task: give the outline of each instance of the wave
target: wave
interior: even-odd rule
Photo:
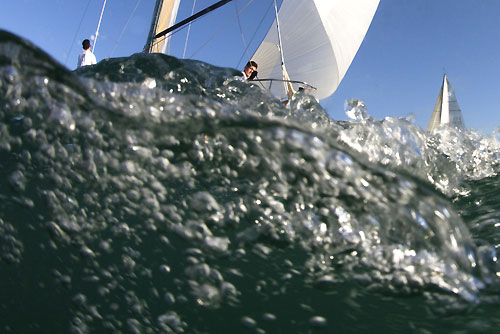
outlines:
[[[497,195],[500,144],[494,136],[484,136],[475,131],[443,128],[430,135],[407,119],[372,120],[361,101],[351,100],[345,106],[353,121],[333,121],[313,97],[298,93],[287,108],[255,83],[242,81],[235,70],[158,54],[137,54],[124,58],[107,59],[95,65],[70,72],[31,43],[0,30],[0,164],[3,172],[0,211],[1,259],[6,281],[0,289],[5,297],[0,304],[7,313],[2,326],[27,333],[41,328],[54,332],[108,332],[222,333],[240,328],[258,332],[283,333],[342,328],[344,332],[358,332],[376,328],[383,330],[440,330],[482,327],[490,330],[499,324],[489,315],[498,303],[498,268],[494,232],[499,211],[495,201],[488,202],[487,193]],[[390,310],[398,322],[388,325],[385,310]],[[452,316],[443,324],[437,315],[444,313]],[[471,316],[456,318],[465,311]]]

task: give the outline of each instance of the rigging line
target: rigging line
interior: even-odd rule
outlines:
[[[118,38],[115,42],[114,48],[113,49],[108,57],[111,57],[114,53],[123,36],[124,33],[135,13],[142,0],[138,0],[135,7],[130,15],[121,32]]]
[[[185,25],[181,27],[168,33],[160,37],[155,39],[155,41],[151,43],[151,47],[158,45],[166,39],[187,28],[189,26]],[[202,18],[198,18],[192,21],[193,23],[197,22],[197,21]]]
[[[277,38],[278,36],[279,49],[281,57],[281,65],[283,78],[284,80],[288,80],[288,82],[283,82],[285,91],[289,99],[293,96],[294,92],[293,87],[289,80],[290,80],[289,76],[287,72],[285,64],[283,51],[282,46],[282,42],[280,29],[279,18],[276,0],[274,0],[274,6],[276,18]]]
[[[279,49],[281,57],[281,63],[284,73],[284,66],[285,66],[283,53],[282,46],[281,36],[280,29],[279,21],[278,12],[276,1],[277,0],[274,0],[274,5],[276,20],[276,25],[278,37]]]
[[[204,43],[196,50],[193,52],[189,58],[192,58],[203,48],[211,41],[216,37],[224,30],[225,30],[228,25],[234,20],[234,18],[230,18],[230,19],[226,21],[225,25],[224,25],[217,31]],[[254,1],[255,0],[250,0],[244,8],[239,11],[238,15],[240,14],[249,7],[249,5],[253,3]]]
[[[238,24],[240,32],[242,42],[248,57],[249,58],[251,57],[249,53],[248,52],[248,46],[245,40],[245,38],[241,24],[240,16],[239,16],[238,12],[238,8],[237,1],[234,1],[235,6],[235,10]]]
[[[166,39],[183,30],[189,26],[185,24],[189,22],[194,23],[201,19],[206,15],[212,11],[212,10],[220,7],[226,3],[233,0],[222,0],[212,6],[208,7],[194,15],[174,25],[159,33],[153,37],[154,42],[151,43],[151,46],[154,46],[160,43]],[[220,33],[220,30],[214,34],[209,40],[213,39],[213,37]],[[191,56],[192,58],[200,49],[199,47]],[[242,11],[248,7],[248,5],[255,0],[250,0],[249,4],[248,3]],[[226,27],[231,21],[231,19],[226,22],[226,25],[222,29]],[[208,9],[212,9],[208,11]]]
[[[258,31],[259,31],[259,27],[261,27],[263,23],[273,4],[273,2],[270,2],[268,7],[264,13],[252,36],[247,47],[242,53],[240,58],[237,64],[236,63],[236,68],[239,68],[242,60],[246,52],[248,55],[248,48],[253,41],[256,36]]]
[[[85,17],[90,4],[91,0],[89,0],[82,16],[74,37],[71,44],[65,60],[64,64],[67,65],[67,63],[69,55],[71,52],[76,39],[82,24]]]
[[[192,22],[190,22],[188,26],[188,29],[186,37],[185,44],[183,52],[182,58],[185,58],[185,56],[187,48],[188,41],[190,33]],[[194,15],[194,12],[196,4],[196,0],[194,0],[192,9],[191,16]]]
[[[171,32],[172,31],[176,30],[190,22],[211,12],[223,6],[233,0],[221,0],[216,3],[204,9],[192,16],[187,18],[180,22],[173,25],[173,26],[170,27],[152,37],[156,39],[163,36]]]
[[[106,3],[107,0],[104,0],[103,6],[101,12],[100,17],[97,28],[95,35],[94,42],[92,48],[92,53],[94,53],[94,51],[96,43],[98,36],[100,26],[102,19],[102,18]]]

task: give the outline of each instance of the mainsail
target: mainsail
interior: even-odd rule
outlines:
[[[318,99],[326,98],[334,93],[348,69],[364,38],[379,4],[379,0],[283,0],[278,13],[279,17],[283,55],[289,77],[293,80],[305,81],[318,89],[312,93]],[[259,78],[282,78],[282,69],[278,38],[274,23],[252,58],[258,65]],[[274,84],[271,89],[274,95],[283,97],[283,85]]]
[[[167,53],[170,39],[168,36],[161,39],[154,39],[154,36],[163,31],[174,24],[176,19],[177,13],[179,6],[180,0],[157,0],[154,12],[153,19],[145,48],[146,51],[150,53]]]
[[[448,124],[457,127],[461,129],[465,127],[461,111],[453,89],[450,84],[446,75],[443,78],[443,83],[436,102],[434,109],[427,127],[427,131],[431,132],[432,131],[441,125]]]

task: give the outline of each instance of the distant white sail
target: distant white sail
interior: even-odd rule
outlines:
[[[153,39],[155,35],[161,32],[174,24],[176,19],[178,8],[179,8],[180,0],[157,0],[154,13],[151,27],[146,46],[146,51],[153,53],[167,53],[171,37],[167,36],[157,39]]]
[[[446,75],[443,78],[443,83],[436,102],[434,109],[427,127],[427,131],[432,131],[441,125],[448,124],[462,129],[465,127],[461,111],[453,89],[450,84]]]
[[[314,86],[318,89],[311,93],[319,99],[325,98],[334,93],[346,73],[364,38],[379,4],[379,0],[283,0],[278,16],[279,17],[283,54],[288,74],[291,79],[304,81]],[[259,78],[282,78],[281,58],[279,50],[276,24],[273,25],[252,58],[258,64]],[[283,96],[283,85],[274,83],[271,90],[275,96]]]

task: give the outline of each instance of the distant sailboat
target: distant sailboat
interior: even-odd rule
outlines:
[[[446,75],[443,78],[443,83],[436,102],[434,109],[427,127],[427,131],[431,132],[440,126],[446,124],[457,127],[461,129],[465,128],[461,110],[459,106],[453,89],[450,84]]]
[[[279,9],[274,0],[275,20],[264,39],[251,58],[258,63],[259,81],[277,97],[290,96],[300,87],[308,89],[313,88],[310,93],[320,100],[333,94],[343,78],[355,56],[367,32],[379,4],[379,0],[283,0]],[[231,1],[227,0],[220,1],[187,19],[172,26],[180,0],[157,0],[152,26],[145,49],[149,52],[166,52],[169,34],[176,29],[202,15]],[[168,22],[170,27],[165,30],[163,22]]]

